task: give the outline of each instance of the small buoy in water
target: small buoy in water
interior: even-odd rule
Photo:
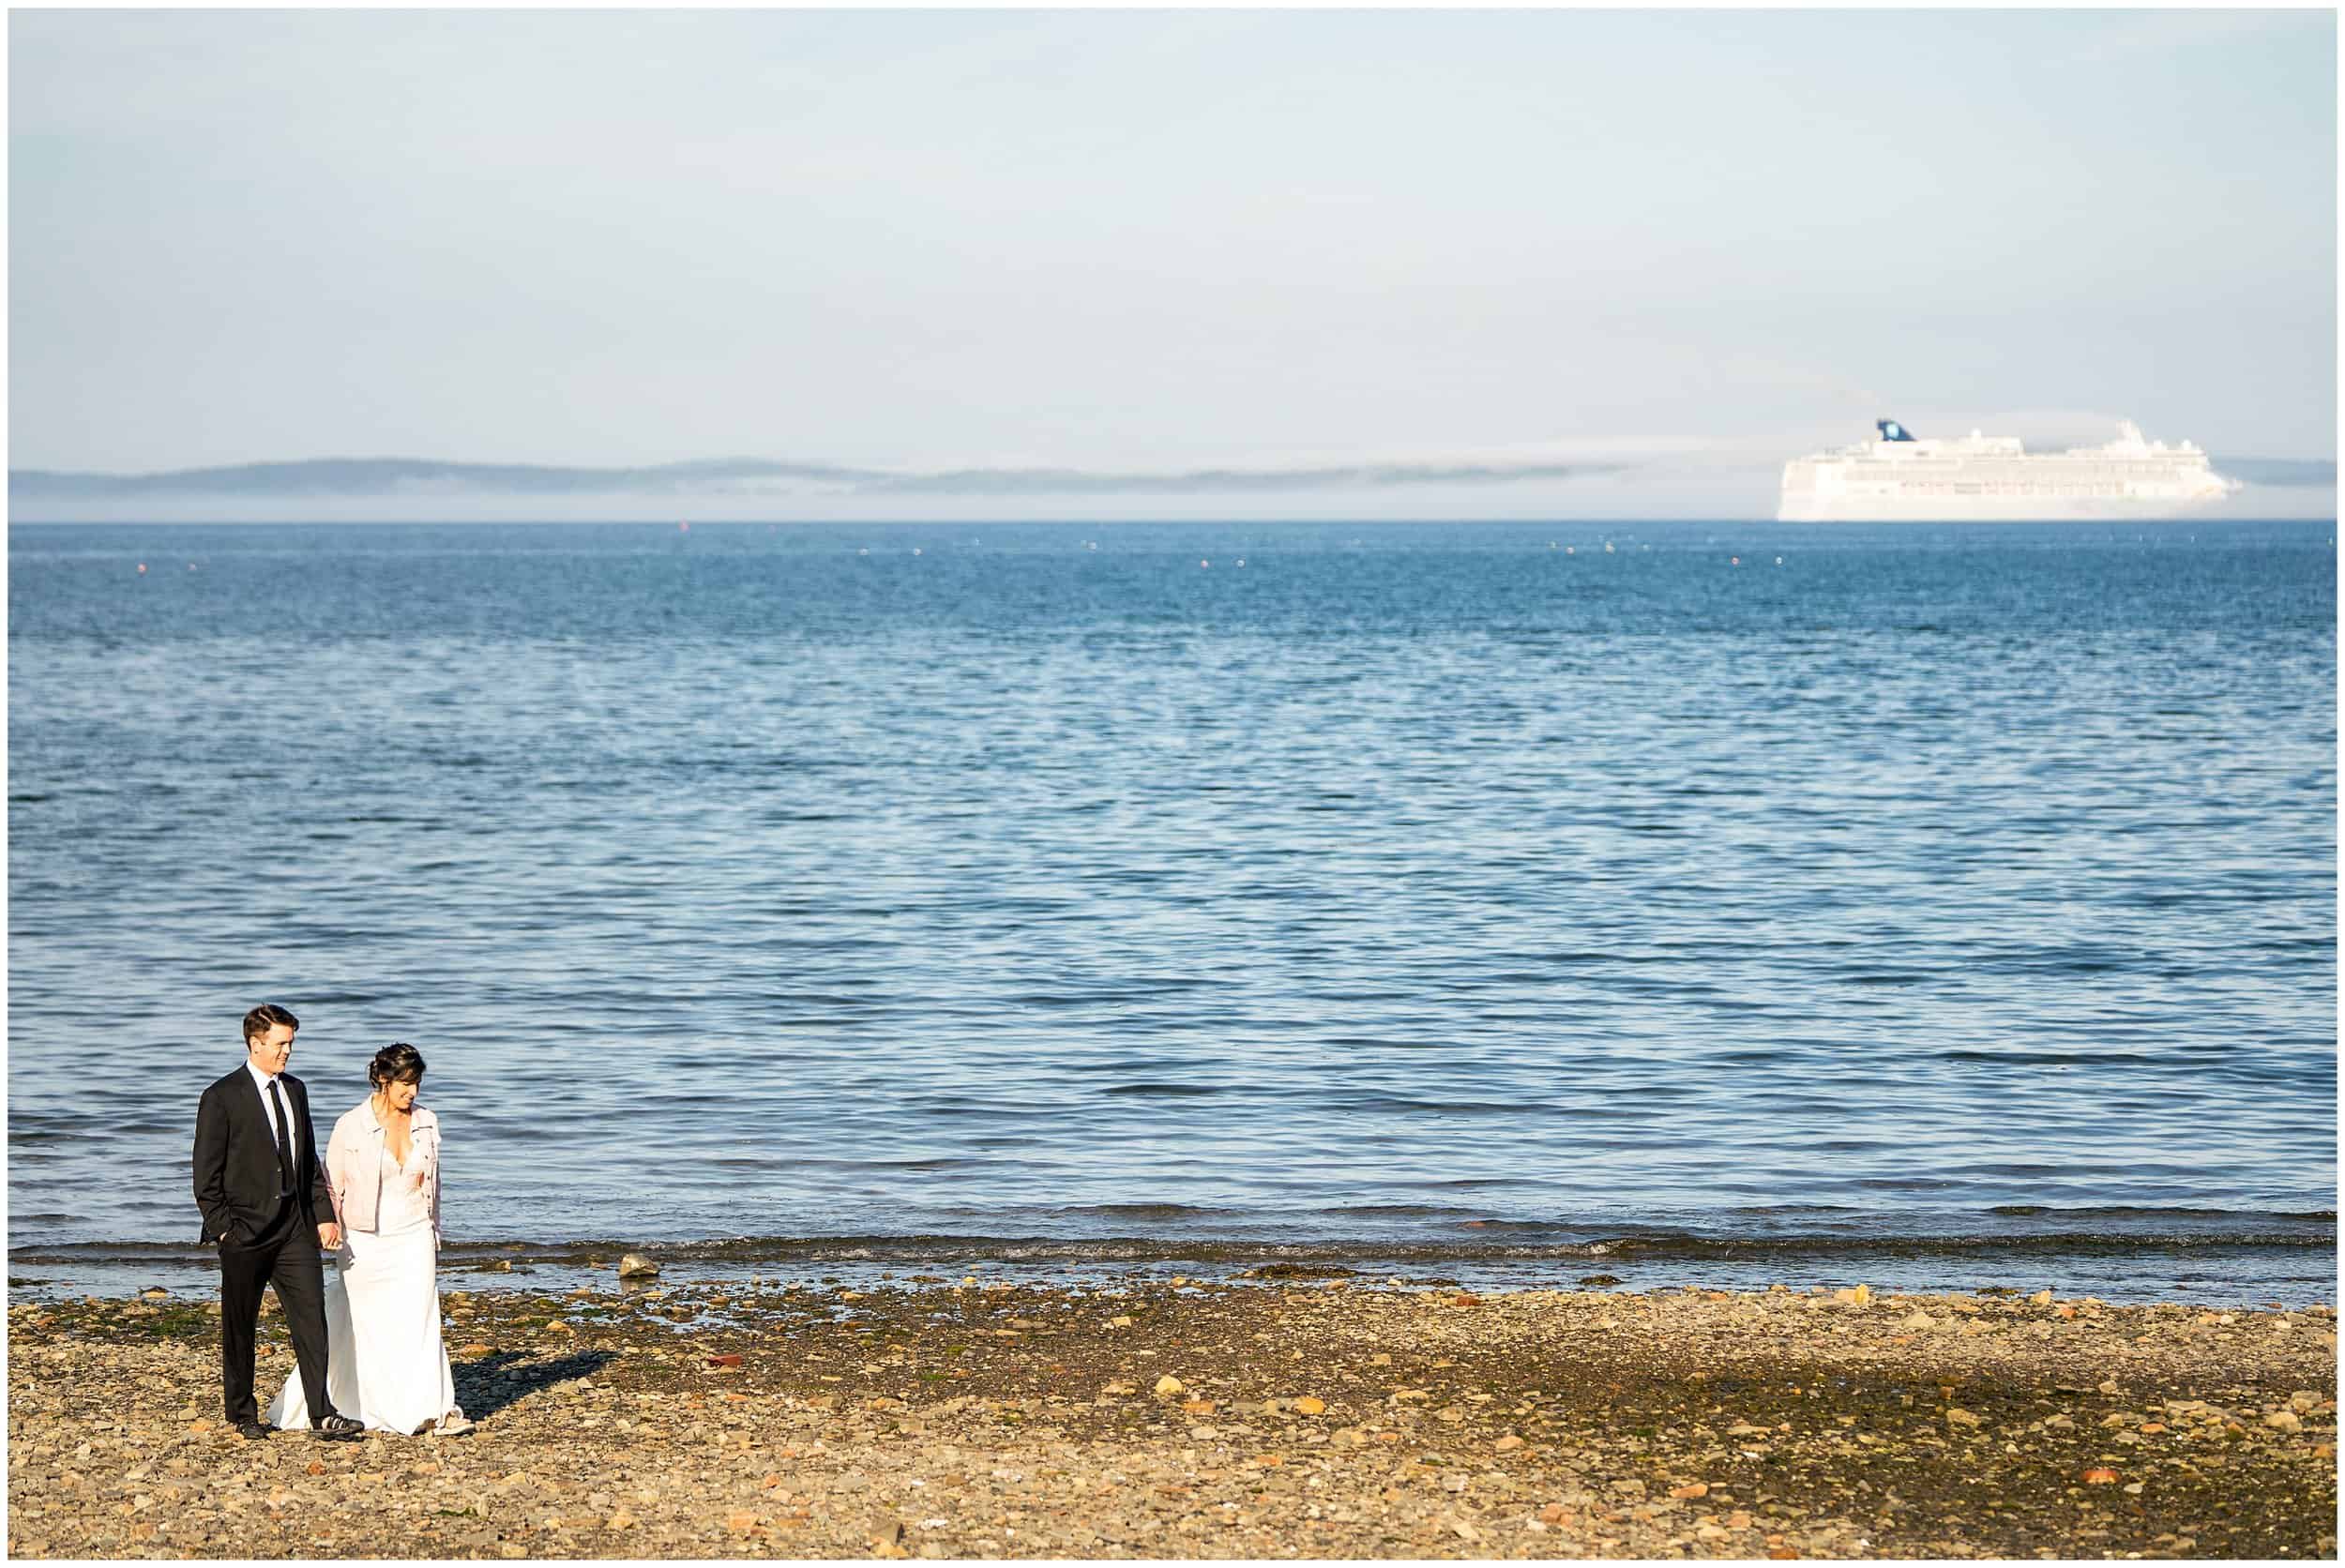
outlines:
[[[1615,547],[1611,542],[1608,541],[1604,544],[1604,552],[1609,553],[1615,553]]]
[[[1552,550],[1558,548],[1558,544],[1554,541],[1551,541],[1550,549]]]
[[[925,552],[921,547],[916,546],[913,553],[916,556],[922,555]]]
[[[1201,568],[1209,568],[1210,564],[1209,560],[1204,560],[1201,559]]]
[[[1775,564],[1779,566],[1783,565],[1783,558],[1779,556],[1775,558]]]
[[[198,570],[196,563],[190,562],[187,568],[191,572]]]
[[[1738,566],[1740,564],[1739,556],[1733,556],[1730,558],[1730,565]]]
[[[1238,558],[1235,564],[1236,566],[1241,567],[1245,566],[1247,561],[1243,558]]]
[[[678,527],[680,532],[688,533],[690,525],[688,521],[679,520]]]
[[[868,548],[858,548],[858,556],[868,556],[869,552]]]
[[[142,562],[137,565],[137,572],[141,575],[145,575],[148,569],[146,565]]]
[[[1565,553],[1568,555],[1572,555],[1576,554],[1576,547],[1566,547]]]

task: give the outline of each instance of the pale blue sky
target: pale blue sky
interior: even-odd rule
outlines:
[[[2221,454],[2333,458],[2337,425],[2336,21],[2324,12],[15,12],[10,15],[10,465],[124,471],[336,455],[594,464],[741,455],[861,464],[1126,466],[1669,452],[1690,505],[1892,413],[1927,432],[1984,421],[2098,440],[2118,415]],[[1576,479],[1548,486],[1541,505],[1571,506]]]

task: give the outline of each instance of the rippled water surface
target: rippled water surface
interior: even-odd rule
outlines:
[[[294,1061],[325,1120],[361,1098],[366,1056],[395,1038],[419,1046],[448,1141],[450,1231],[486,1241],[1013,1237],[1156,1257],[1208,1245],[1585,1263],[1590,1244],[1936,1253],[1959,1280],[1992,1280],[2005,1258],[2138,1256],[2152,1286],[2203,1264],[2241,1289],[2332,1290],[2336,1192],[2336,552],[2323,524],[2128,527],[1438,526],[33,527],[9,531],[9,1238],[21,1268],[90,1244],[191,1242],[188,1145],[199,1090],[241,1059],[237,1017],[271,999],[304,1019]]]

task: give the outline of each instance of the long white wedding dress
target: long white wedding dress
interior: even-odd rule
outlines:
[[[324,1296],[328,1333],[328,1396],[337,1411],[359,1420],[368,1427],[410,1435],[429,1426],[460,1427],[463,1423],[443,1339],[436,1270],[436,1242],[422,1174],[402,1168],[385,1147],[377,1231],[346,1230],[335,1267],[325,1271]],[[298,1372],[287,1380],[264,1418],[280,1429],[304,1429],[311,1424]]]

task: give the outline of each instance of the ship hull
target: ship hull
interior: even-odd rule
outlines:
[[[1776,520],[1784,522],[2049,522],[2105,520],[2180,520],[2203,515],[2219,498],[2198,500],[2160,499],[2129,500],[2060,497],[1865,498],[1807,500],[1784,497]]]

